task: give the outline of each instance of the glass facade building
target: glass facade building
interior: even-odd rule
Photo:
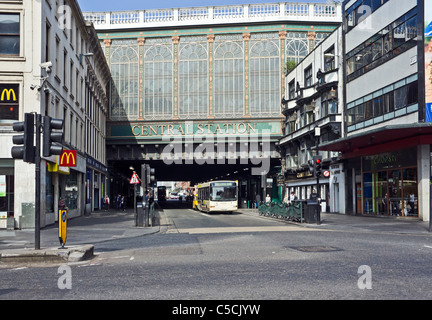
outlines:
[[[196,29],[185,30],[181,36],[157,37],[140,32],[141,37],[132,37],[136,32],[125,34],[120,38],[114,33],[100,34],[101,42],[111,69],[112,75],[110,114],[110,121],[199,119],[218,118],[216,119],[251,117],[260,118],[272,118],[281,116],[280,103],[284,86],[283,77],[286,60],[300,61],[335,28],[329,25],[309,27],[299,26],[293,27],[281,26],[249,27],[225,29],[208,29],[205,35],[196,35]],[[302,28],[315,31],[297,31]]]

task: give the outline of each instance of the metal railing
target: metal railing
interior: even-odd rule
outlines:
[[[269,202],[271,203],[261,202],[259,203],[258,208],[259,215],[267,216],[301,223],[304,222],[304,207],[302,201],[294,201],[289,204],[285,203],[281,203]]]
[[[150,24],[154,25],[170,23],[180,24],[189,22],[212,23],[216,21],[229,19],[229,22],[242,22],[246,20],[254,21],[264,18],[271,18],[287,20],[291,19],[298,20],[314,20],[318,19],[338,22],[342,21],[341,4],[305,3],[298,3],[284,2],[282,3],[274,3],[254,4],[223,6],[213,6],[186,8],[158,9],[129,11],[109,12],[84,12],[83,14],[85,19],[94,23],[96,28],[111,27],[119,27],[122,25]]]

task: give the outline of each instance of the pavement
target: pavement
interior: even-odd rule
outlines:
[[[94,251],[94,244],[111,240],[130,237],[138,237],[153,234],[159,232],[165,226],[160,224],[158,214],[156,214],[154,226],[146,227],[135,227],[135,216],[133,210],[119,211],[112,209],[105,211],[94,212],[87,216],[83,216],[70,219],[67,223],[67,234],[65,248],[61,248],[58,235],[58,223],[40,229],[40,250],[35,250],[35,234],[33,229],[25,230],[0,230],[0,267],[8,263],[30,263],[34,262],[47,263],[56,262],[60,263],[77,262],[92,258]]]
[[[376,216],[372,216],[352,215],[336,213],[321,213],[320,224],[314,223],[308,223],[288,222],[309,228],[338,231],[369,232],[374,232],[398,234],[424,235],[428,235],[432,236],[432,232],[429,232],[429,222],[422,221],[415,217]],[[240,212],[256,216],[259,216],[257,209],[239,209]],[[260,216],[267,219],[278,219],[276,218]]]
[[[19,263],[40,262],[44,263],[51,262],[75,262],[89,259],[93,256],[94,244],[100,242],[123,238],[137,237],[149,235],[164,231],[168,227],[169,221],[165,219],[161,211],[156,210],[156,221],[154,226],[148,227],[135,227],[134,210],[119,211],[111,209],[107,211],[95,212],[88,216],[82,216],[68,220],[67,227],[67,235],[65,248],[61,248],[58,237],[58,228],[57,224],[42,228],[40,234],[40,250],[34,250],[34,230],[0,230],[0,267],[10,262]],[[423,222],[416,218],[355,216],[335,213],[321,213],[321,224],[312,223],[308,224],[304,223],[288,222],[307,228],[356,232],[372,232],[432,236],[432,232],[429,232],[429,222]],[[241,213],[266,219],[277,219],[275,218],[259,216],[257,209],[238,209]]]

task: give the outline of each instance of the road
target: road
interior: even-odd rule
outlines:
[[[249,214],[208,214],[168,205],[161,214],[161,223],[166,226],[165,231],[157,234],[132,238],[125,238],[102,242],[95,245],[96,257],[89,261],[69,264],[67,272],[56,266],[1,269],[0,299],[131,299],[135,300],[206,299],[249,299],[253,300],[322,299],[338,300],[355,299],[432,299],[432,273],[431,269],[432,255],[431,237],[414,235],[336,231],[308,228],[297,225]],[[67,289],[63,284],[70,283]]]

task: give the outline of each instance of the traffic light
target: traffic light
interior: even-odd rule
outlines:
[[[17,122],[13,123],[13,130],[19,132],[23,133],[20,135],[13,136],[13,143],[22,146],[16,146],[12,147],[11,152],[12,158],[17,159],[21,159],[26,162],[31,163],[35,163],[35,155],[36,155],[34,143],[34,125],[35,115],[31,113],[25,113],[25,122]]]
[[[146,182],[148,187],[151,187],[155,181],[155,175],[154,177],[155,171],[155,169],[150,167],[150,165],[145,165],[147,166],[146,171]]]
[[[321,177],[322,173],[322,156],[320,155],[318,155],[313,157],[314,167],[314,174],[317,178]]]
[[[145,190],[147,188],[147,184],[146,171],[146,164],[142,164],[141,167],[141,180],[142,186]]]
[[[308,160],[308,167],[310,174],[314,175],[314,161],[312,160]]]
[[[64,147],[52,144],[55,142],[62,143],[63,139],[63,123],[64,123],[62,119],[53,119],[48,116],[43,116],[43,156],[48,157],[52,155],[61,155]],[[52,131],[57,130],[59,131]]]
[[[148,188],[152,187],[155,181],[155,175],[154,177],[155,171],[155,169],[150,167],[150,165],[146,164],[142,164],[141,167],[141,174],[142,180],[141,178],[143,188]]]

